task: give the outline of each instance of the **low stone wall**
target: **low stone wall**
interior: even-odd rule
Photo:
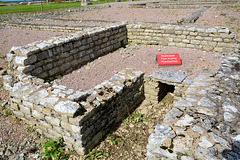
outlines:
[[[240,57],[238,52],[235,56],[225,58],[222,62],[222,64],[216,76],[214,72],[204,72],[196,78],[186,91],[182,99],[179,100],[171,111],[167,113],[162,123],[158,124],[149,138],[147,149],[147,160],[172,159],[187,159],[191,160],[196,159],[240,159],[240,124],[239,120],[240,116],[240,92],[239,88],[240,80]]]
[[[56,139],[61,136],[65,141],[66,147],[72,150],[75,149],[80,154],[84,154],[88,152],[88,149],[92,149],[106,134],[110,130],[130,114],[144,99],[143,82],[143,73],[135,71],[131,69],[127,69],[115,74],[111,79],[106,81],[92,89],[86,92],[75,91],[64,86],[48,83],[44,83],[44,80],[35,77],[24,75],[19,76],[19,81],[13,85],[10,95],[11,108],[13,109],[13,113],[18,117],[25,120],[29,124],[35,128],[38,133]]]
[[[127,25],[128,35],[128,39],[130,42],[154,45],[157,44],[165,46],[173,46],[185,48],[192,48],[215,52],[226,53],[231,52],[240,46],[239,40],[238,40],[234,33],[233,33],[227,28],[213,27],[215,28],[203,27],[190,26],[178,25],[167,24],[151,23],[130,23]]]
[[[95,59],[98,57],[113,51],[121,47],[124,47],[127,41],[127,35],[126,24],[122,24],[118,25],[115,25],[103,28],[86,29],[86,30],[65,36],[55,37],[51,39],[45,41],[41,41],[35,42],[26,46],[20,47],[13,47],[10,52],[7,56],[7,60],[9,64],[8,74],[14,77],[12,79],[16,79],[18,75],[25,74],[35,76],[47,80],[52,80],[57,76],[66,74],[74,70],[75,68],[85,64],[90,61]]]
[[[1,24],[0,22],[0,27],[5,28],[11,28],[22,29],[39,30],[49,31],[68,32],[74,32],[81,31],[85,28],[92,28],[97,26],[88,27],[90,26],[87,27],[85,26],[69,26],[53,25],[46,25],[42,24],[40,25],[36,24],[32,24],[16,23],[3,23]]]
[[[239,56],[226,59],[223,63],[218,75],[219,79],[215,81],[214,76],[201,75],[192,82],[186,79],[187,74],[171,72],[156,73],[149,77],[144,77],[142,72],[129,69],[120,72],[108,80],[88,91],[84,92],[77,91],[57,84],[46,82],[48,80],[53,80],[56,76],[66,74],[94,59],[126,45],[128,35],[129,41],[147,44],[158,44],[172,46],[194,48],[225,53],[240,47],[235,35],[225,28],[213,28],[147,23],[127,24],[122,23],[106,27],[89,29],[66,36],[55,37],[49,40],[36,42],[23,47],[13,47],[7,57],[9,65],[8,74],[4,76],[4,87],[10,91],[10,101],[13,112],[16,116],[25,120],[34,127],[41,134],[53,138],[63,137],[68,149],[74,149],[80,154],[84,154],[91,149],[117,124],[130,114],[144,99],[153,104],[157,104],[169,86],[179,100],[173,109],[169,112],[164,120],[164,124],[159,124],[149,139],[147,159],[157,159],[164,157],[171,159],[184,158],[211,159],[216,155],[221,158],[220,153],[224,153],[226,157],[239,151],[239,109],[239,88]],[[212,90],[205,88],[210,85]],[[182,93],[186,89],[186,96]],[[233,143],[233,150],[229,147]]]
[[[177,72],[167,71],[165,72],[157,72],[152,75],[151,75],[148,77],[145,76],[144,91],[145,97],[145,101],[147,101],[154,106],[157,106],[158,104],[167,93],[168,92],[172,92],[174,95],[174,101],[175,101],[179,100],[182,96],[184,92],[188,87],[191,83],[192,81],[188,79],[185,78],[187,78],[187,74],[184,72]]]

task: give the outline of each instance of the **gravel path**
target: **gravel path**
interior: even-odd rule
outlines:
[[[203,69],[211,69],[216,71],[220,66],[221,58],[216,58],[213,53],[203,51],[199,50],[182,48],[169,47],[153,46],[134,46],[136,49],[129,53],[120,53],[129,48],[119,50],[99,58],[75,71],[70,74],[64,76],[60,79],[54,80],[59,84],[61,84],[73,89],[80,90],[86,90],[90,89],[104,81],[109,79],[115,73],[127,68],[133,68],[137,70],[143,71],[146,75],[150,75],[155,72],[160,71],[167,71],[167,70],[184,72],[188,73],[189,77],[187,78],[191,79],[195,78]],[[164,67],[159,67],[156,63],[156,54],[169,54],[172,53],[179,53],[182,62],[182,66]]]
[[[7,54],[13,46],[23,46],[33,42],[42,40],[49,39],[49,38],[63,34],[67,34],[66,33],[60,32],[39,31],[35,30],[17,29],[0,29],[0,57],[3,56],[7,55]],[[0,68],[5,68],[6,66],[5,61],[4,59],[0,59]]]

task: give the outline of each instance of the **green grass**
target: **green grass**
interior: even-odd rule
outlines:
[[[27,5],[17,5],[13,4],[13,6],[12,4],[10,9],[10,6],[0,6],[0,14],[11,13],[11,9],[12,7],[12,13],[33,12],[37,12],[41,11],[41,4]],[[66,8],[79,7],[81,6],[81,2],[53,2],[49,3],[44,3],[43,6],[43,11],[47,11],[52,10]],[[94,4],[93,5],[105,3],[115,2],[115,0],[100,0],[98,1],[90,1]],[[122,2],[126,2],[128,0],[122,0]],[[0,3],[4,3],[2,2],[0,2]]]
[[[47,4],[48,3],[43,4],[43,11],[45,11],[57,9],[65,8],[79,7],[81,6],[81,2],[65,2],[67,3],[61,2],[52,2]],[[28,12],[36,12],[41,11],[41,4],[37,4],[33,5],[12,5],[12,11],[13,13]],[[10,6],[1,6],[0,9],[0,14],[11,13]]]

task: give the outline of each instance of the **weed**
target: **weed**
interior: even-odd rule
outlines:
[[[4,59],[8,56],[3,55],[5,56],[0,56],[0,59]]]
[[[11,109],[9,107],[5,112],[5,114],[3,116],[4,118],[10,116],[8,115],[12,115]],[[6,108],[3,106],[0,108],[3,110]]]
[[[108,137],[108,141],[109,139],[111,141],[113,145],[118,145],[119,143],[122,147],[124,145],[123,141],[121,137],[116,138],[112,137]]]
[[[105,159],[110,155],[108,153],[102,152],[96,151],[98,150],[92,151],[89,149],[89,154],[87,155],[83,158],[84,160],[88,159],[92,160],[99,159]]]
[[[63,76],[60,75],[56,76],[56,79],[61,79],[62,77]]]
[[[112,143],[112,144],[116,145],[117,143],[115,139],[116,138],[110,137],[108,137],[108,141],[109,139]]]
[[[1,88],[5,85],[3,84],[5,83],[1,82],[0,87]]]
[[[32,127],[33,126],[28,125],[27,128],[28,132],[32,132],[36,129]]]
[[[5,106],[1,106],[1,109],[4,110],[5,108]]]
[[[140,42],[136,42],[136,45],[140,45],[141,43]]]
[[[50,82],[50,80],[48,79],[46,79],[45,82]]]
[[[42,152],[40,155],[41,157],[46,156],[46,160],[51,160],[49,159],[56,160],[65,160],[69,158],[67,157],[62,157],[64,156],[64,152],[62,148],[63,144],[63,140],[62,137],[60,137],[56,140],[58,141],[53,141],[52,137],[47,140],[43,142],[42,142],[45,149],[45,152]]]
[[[146,121],[148,120],[144,119],[142,114],[138,113],[134,113],[126,119],[126,123],[132,122],[130,123],[135,124],[141,122]]]

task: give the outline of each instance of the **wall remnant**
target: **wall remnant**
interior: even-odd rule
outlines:
[[[240,159],[240,129],[239,125],[240,111],[240,91],[239,87],[240,81],[240,60],[239,51],[233,56],[229,56],[224,59],[216,76],[215,73],[206,71],[199,75],[187,89],[184,96],[176,103],[173,109],[169,111],[162,122],[156,126],[154,131],[149,138],[147,148],[147,160],[170,159]]]
[[[190,48],[222,53],[228,53],[233,51],[240,46],[239,40],[238,40],[234,33],[231,32],[228,28],[220,27],[201,27],[193,26],[175,25],[171,24],[149,23],[142,23],[130,23],[127,25],[128,33],[128,41],[135,43],[139,43],[151,45],[155,45],[172,46],[184,48]]]
[[[227,54],[239,47],[239,42],[234,34],[226,28],[212,28],[163,24],[149,23],[123,23],[110,26],[89,29],[66,36],[55,37],[49,40],[37,42],[21,47],[13,47],[7,57],[9,65],[8,74],[4,76],[4,88],[10,91],[10,101],[13,112],[16,116],[25,120],[31,125],[36,126],[38,132],[52,138],[63,137],[69,149],[74,149],[80,154],[85,154],[88,149],[92,149],[106,134],[112,127],[120,122],[134,110],[144,99],[154,104],[158,103],[163,93],[171,86],[178,101],[175,106],[166,116],[162,124],[157,125],[155,130],[149,138],[147,159],[157,159],[164,157],[172,159],[181,158],[214,159],[214,156],[221,157],[220,152],[225,157],[239,157],[239,125],[239,73],[239,52],[233,57],[229,57],[223,60],[222,65],[217,75],[206,72],[198,76],[193,82],[186,79],[187,75],[183,73],[168,72],[156,73],[149,77],[144,77],[144,73],[130,69],[123,70],[104,82],[85,92],[76,91],[47,81],[52,80],[57,76],[66,74],[98,57],[111,52],[126,45],[127,40],[147,44],[157,44],[171,46],[193,48],[223,53]],[[186,90],[185,94],[181,93]]]

